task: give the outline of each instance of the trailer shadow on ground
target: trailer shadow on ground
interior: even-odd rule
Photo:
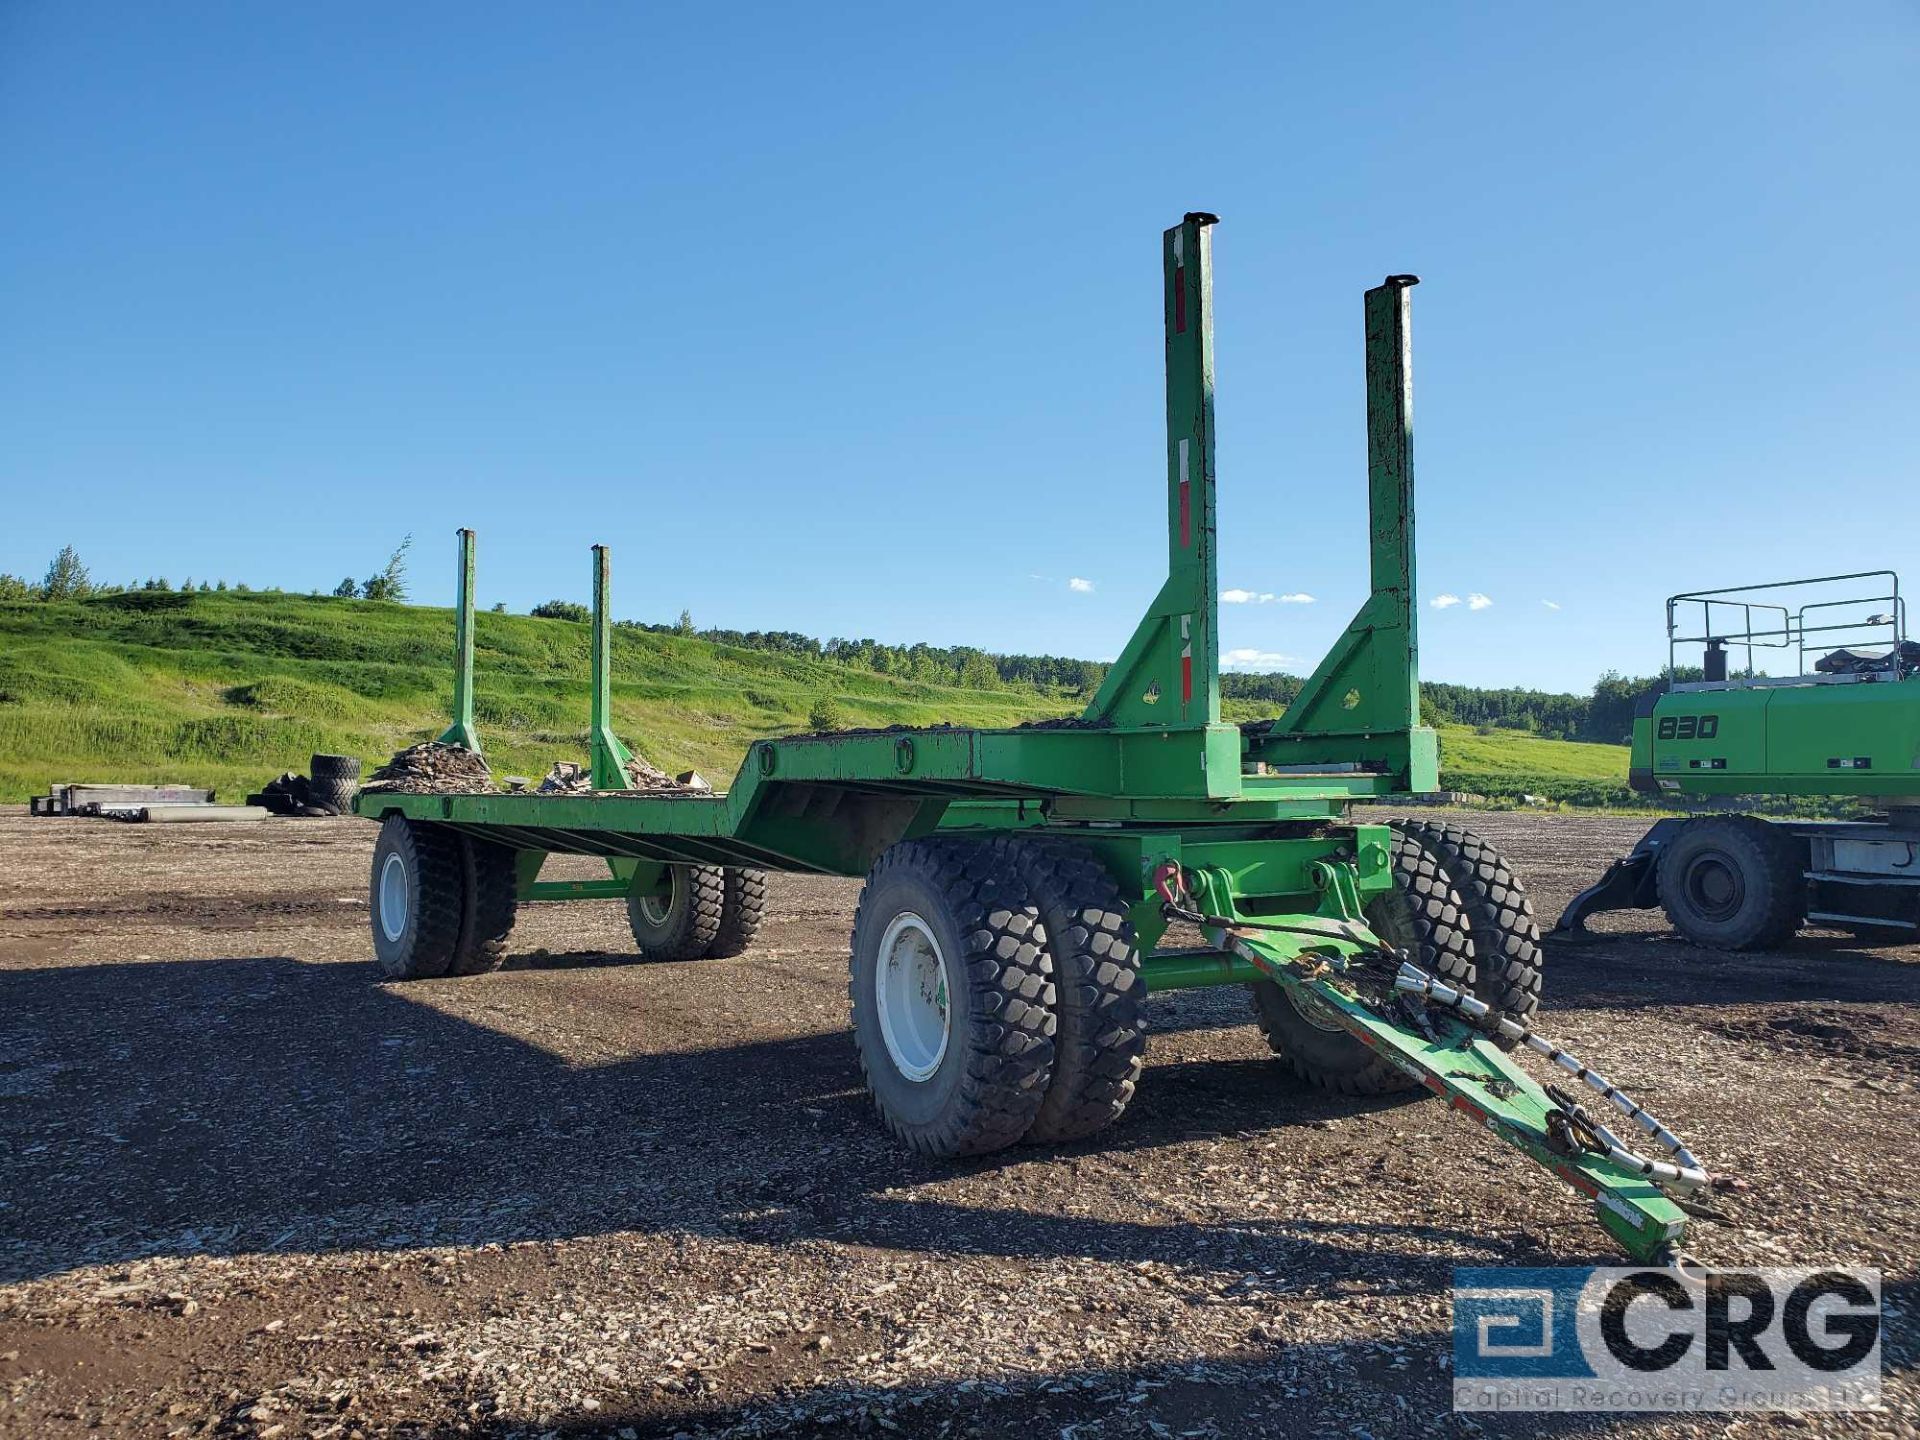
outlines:
[[[633,1430],[639,1436],[802,1433],[816,1437],[886,1433],[904,1438],[962,1435],[1073,1435],[1083,1426],[1092,1434],[1208,1436],[1432,1433],[1448,1430],[1516,1437],[1619,1434],[1644,1430],[1648,1414],[1563,1411],[1453,1415],[1454,1373],[1432,1362],[1453,1349],[1450,1332],[1429,1328],[1352,1341],[1254,1345],[1242,1353],[1182,1362],[1066,1369],[1038,1376],[970,1379],[898,1390],[842,1385],[809,1387],[742,1404],[690,1402],[629,1415],[598,1413],[588,1422],[552,1428],[561,1440]],[[1910,1277],[1884,1281],[1883,1373],[1911,1374],[1916,1350],[1911,1329],[1898,1323],[1920,1300],[1920,1288]],[[1756,1414],[1747,1418],[1756,1430],[1775,1424],[1821,1428],[1817,1417],[1803,1412],[1790,1417]],[[1725,1414],[1709,1414],[1704,1429],[1724,1428]]]
[[[1271,1063],[1160,1063],[1125,1121],[1092,1142],[955,1163],[905,1157],[874,1121],[846,1033],[837,1030],[583,1066],[429,1004],[434,986],[379,986],[370,965],[262,957],[0,971],[0,1281],[21,1281],[83,1265],[151,1257],[267,1251],[326,1252],[585,1236],[613,1231],[695,1232],[769,1244],[808,1236],[895,1249],[1245,1265],[1255,1249],[1306,1289],[1330,1275],[1392,1274],[1412,1284],[1444,1286],[1447,1267],[1423,1253],[1437,1240],[1493,1258],[1535,1253],[1528,1236],[1405,1222],[1313,1225],[1281,1218],[1190,1221],[1171,1208],[1142,1220],[1065,1211],[1046,1168],[1199,1139],[1313,1131],[1402,1101],[1337,1099],[1299,1088]],[[956,1203],[915,1189],[963,1175],[993,1174],[985,1203]]]

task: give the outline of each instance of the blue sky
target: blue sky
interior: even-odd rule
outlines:
[[[613,544],[619,613],[717,624],[1111,657],[1163,575],[1158,234],[1188,209],[1215,210],[1222,587],[1280,599],[1226,605],[1223,649],[1304,669],[1340,630],[1365,589],[1360,292],[1388,272],[1414,271],[1423,664],[1429,679],[1583,689],[1606,666],[1643,674],[1661,662],[1660,600],[1673,590],[1892,564],[1910,547],[1917,461],[1920,9],[1911,4],[793,7],[78,5],[5,0],[0,29],[0,569],[35,574],[70,540],[101,578],[215,576],[304,590],[375,570],[403,532],[417,535],[416,599],[448,599],[454,526],[480,530],[482,602],[586,598],[589,543]]]

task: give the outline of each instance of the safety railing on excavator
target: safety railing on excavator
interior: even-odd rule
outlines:
[[[1673,690],[1856,679],[1886,674],[1899,679],[1907,650],[1904,602],[1895,571],[1878,570],[1688,592],[1670,597],[1666,603],[1670,677],[1682,674],[1682,662],[1697,658],[1687,647],[1699,646],[1699,679],[1674,682]],[[1791,675],[1766,674],[1764,652],[1757,660],[1755,650],[1788,652],[1779,657],[1792,665]],[[1814,587],[1853,587],[1873,581],[1868,593],[1831,593]],[[1745,667],[1734,671],[1728,662],[1736,648],[1744,653]],[[1823,670],[1823,663],[1843,654],[1857,657]]]

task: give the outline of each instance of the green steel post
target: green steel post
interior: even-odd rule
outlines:
[[[475,725],[474,710],[475,532],[464,528],[458,531],[460,563],[457,577],[455,675],[452,725],[439,737],[440,743],[459,746],[478,753],[481,746]]]
[[[1415,726],[1419,719],[1412,395],[1411,376],[1410,291],[1418,276],[1394,276],[1365,295],[1371,589],[1381,610],[1371,654],[1382,711],[1398,725]]]
[[[1405,738],[1392,759],[1408,790],[1431,789],[1435,783],[1433,735],[1419,726],[1410,328],[1410,291],[1418,277],[1393,275],[1365,295],[1371,594],[1347,629],[1273,727],[1271,740],[1315,738],[1373,742],[1388,736]],[[1283,754],[1266,754],[1262,758],[1283,760]],[[1318,751],[1300,758],[1319,759]]]
[[[631,783],[625,768],[633,756],[612,729],[611,700],[610,560],[608,546],[593,545],[593,593],[590,755],[592,783],[596,789],[626,790]]]
[[[1169,540],[1169,577],[1084,715],[1086,719],[1127,727],[1193,728],[1219,724],[1213,341],[1210,228],[1218,217],[1195,211],[1163,235],[1167,460],[1166,516]]]

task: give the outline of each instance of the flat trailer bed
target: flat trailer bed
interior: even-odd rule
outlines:
[[[612,729],[608,550],[594,547],[592,793],[413,794],[367,786],[355,809],[383,825],[371,875],[374,949],[396,980],[473,973],[499,963],[518,903],[622,898],[643,958],[681,961],[746,952],[759,922],[768,869],[866,877],[849,960],[854,1039],[881,1120],[909,1148],[940,1157],[1085,1138],[1121,1118],[1141,1071],[1143,995],[1185,985],[1248,984],[1267,1041],[1298,1079],[1348,1094],[1427,1088],[1591,1197],[1600,1223],[1637,1259],[1668,1257],[1685,1232],[1688,1199],[1708,1178],[1678,1140],[1606,1081],[1531,1032],[1541,984],[1539,937],[1522,886],[1492,847],[1454,825],[1353,822],[1348,803],[1435,789],[1435,736],[1418,723],[1408,320],[1412,276],[1394,276],[1365,294],[1371,595],[1284,715],[1241,727],[1220,720],[1209,215],[1191,214],[1162,237],[1167,371],[1167,581],[1080,719],[1006,729],[930,728],[756,740],[726,793],[626,791],[628,752]],[[479,751],[472,704],[474,535],[462,531],[454,720],[442,741]],[[1535,1082],[1509,1052],[1534,1049],[1655,1149],[1645,1158],[1567,1093]],[[605,880],[542,880],[550,854],[602,857]],[[1198,927],[1204,945],[1161,948],[1174,922]]]

